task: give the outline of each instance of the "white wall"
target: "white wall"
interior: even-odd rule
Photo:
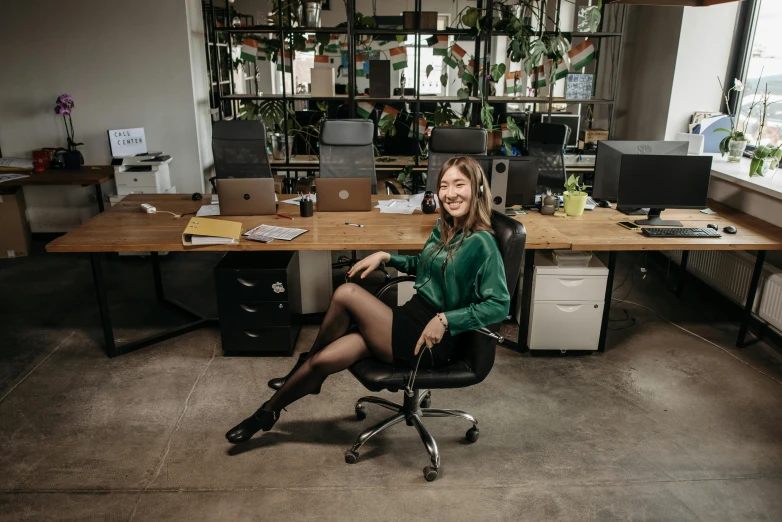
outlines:
[[[31,151],[43,147],[64,146],[66,140],[62,119],[53,113],[54,102],[60,93],[70,93],[75,101],[73,120],[77,140],[86,143],[81,149],[87,164],[108,164],[111,158],[106,131],[113,128],[144,127],[150,148],[164,151],[172,155],[171,177],[179,192],[203,191],[204,160],[199,153],[199,133],[196,123],[196,108],[204,102],[194,96],[194,73],[191,69],[191,58],[204,64],[203,51],[191,46],[187,10],[191,9],[192,20],[200,24],[200,5],[194,0],[135,0],[131,2],[95,0],[4,0],[0,6],[0,146],[5,156],[31,157]],[[76,226],[92,213],[94,207],[88,199],[89,191],[81,188],[37,187],[25,190],[33,232],[62,231]]]
[[[703,8],[684,7],[675,70],[665,132],[665,140],[672,140],[677,132],[687,132],[691,116],[694,111],[719,111],[722,94],[717,77],[725,84],[725,76],[732,44],[732,38],[739,3],[735,2]]]

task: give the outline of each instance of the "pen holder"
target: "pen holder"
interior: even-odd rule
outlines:
[[[300,200],[300,217],[313,217],[313,201],[309,200]]]

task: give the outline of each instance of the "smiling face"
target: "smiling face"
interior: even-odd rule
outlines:
[[[472,203],[472,186],[469,178],[462,173],[456,166],[452,166],[444,172],[441,180],[438,193],[438,197],[444,210],[453,217],[455,222],[459,222],[469,213]]]

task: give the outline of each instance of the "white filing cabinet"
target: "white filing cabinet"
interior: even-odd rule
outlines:
[[[608,272],[607,268],[593,254],[588,267],[572,268],[563,268],[556,265],[550,253],[536,253],[532,292],[532,300],[527,343],[531,350],[555,350],[559,351],[574,350],[596,351],[598,347]]]

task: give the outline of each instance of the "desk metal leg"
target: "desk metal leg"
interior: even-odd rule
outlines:
[[[742,348],[746,345],[745,339],[752,313],[758,287],[764,263],[766,251],[758,251],[751,281],[748,293],[737,341],[737,347]]]
[[[609,317],[612,300],[613,283],[615,272],[615,268],[617,256],[617,252],[612,251],[609,253],[608,270],[608,275],[606,284],[605,299],[598,348],[598,352],[604,352],[607,333],[608,329]]]
[[[185,334],[205,326],[218,326],[218,318],[207,318],[189,307],[175,300],[167,299],[165,296],[160,269],[158,253],[154,251],[151,256],[153,261],[153,275],[155,283],[156,296],[159,300],[182,310],[195,317],[197,319],[179,327],[117,346],[115,340],[109,307],[108,298],[102,266],[103,253],[90,253],[94,280],[104,336],[106,356],[113,357],[125,354],[150,345]]]
[[[525,252],[523,277],[522,282],[521,311],[520,318],[518,343],[520,350],[525,351],[528,349],[527,341],[528,337],[531,308],[532,288],[534,272],[535,250],[528,248]]]
[[[99,183],[95,184],[96,197],[99,209],[99,213],[103,213],[105,209],[101,185],[102,184]]]
[[[102,262],[104,255],[103,253],[90,253],[90,257],[94,281],[97,295],[102,327],[104,335],[105,349],[106,354],[110,357],[119,355],[115,344],[107,294],[103,273]]]
[[[687,266],[689,254],[689,251],[683,250],[681,255],[679,275],[675,292],[676,297],[680,298],[683,292],[684,285],[687,274]]]

